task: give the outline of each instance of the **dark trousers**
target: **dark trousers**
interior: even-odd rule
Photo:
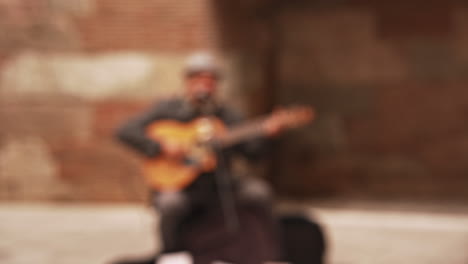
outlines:
[[[271,214],[271,192],[267,184],[260,179],[246,178],[237,179],[233,181],[228,193],[220,193],[211,179],[207,178],[196,182],[186,190],[180,191],[154,192],[152,201],[155,208],[160,215],[159,229],[164,247],[164,253],[172,252],[180,250],[180,235],[179,233],[181,224],[194,209],[203,207],[208,208],[220,202],[222,195],[230,195],[233,201],[255,206],[261,210],[265,210],[267,214]]]

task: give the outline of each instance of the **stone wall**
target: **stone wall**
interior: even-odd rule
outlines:
[[[141,179],[138,157],[117,143],[113,137],[114,131],[124,120],[146,108],[157,98],[179,93],[182,87],[181,72],[186,55],[196,50],[213,50],[220,53],[210,1],[190,1],[144,0],[132,1],[98,0],[36,0],[0,0],[0,9],[0,154],[0,200],[19,200],[40,199],[47,200],[134,201],[146,198],[147,191]],[[226,55],[225,65],[227,80],[235,80],[235,57]],[[230,89],[234,81],[224,83],[223,96],[227,97],[236,92]]]
[[[283,148],[286,152],[282,156],[285,160],[278,168],[283,171],[275,178],[277,187],[292,195],[334,197],[386,199],[435,200],[466,201],[468,194],[464,189],[468,184],[468,128],[466,124],[468,65],[466,40],[468,36],[468,5],[458,1],[349,1],[328,3],[322,1],[315,4],[292,4],[278,11],[277,20],[279,25],[280,47],[277,97],[282,103],[305,102],[317,106],[319,117],[315,124],[306,130],[292,134]]]
[[[138,157],[114,141],[112,133],[124,120],[144,109],[156,98],[180,92],[182,85],[180,74],[185,56],[195,49],[213,49],[223,57],[227,73],[222,96],[234,104],[256,114],[264,112],[274,104],[309,103],[317,108],[319,116],[314,124],[304,129],[289,133],[280,149],[273,175],[267,175],[282,194],[306,197],[332,197],[384,199],[442,199],[466,201],[468,192],[463,188],[468,185],[468,129],[465,123],[468,101],[465,89],[468,83],[468,5],[460,1],[371,1],[365,0],[307,1],[303,0],[283,1],[259,0],[255,1],[83,0],[0,0],[0,190],[0,200],[45,199],[105,201],[134,201],[146,198],[146,190],[140,176]]]

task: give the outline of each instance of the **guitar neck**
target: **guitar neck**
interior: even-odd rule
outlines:
[[[223,135],[217,139],[217,143],[222,147],[228,147],[239,143],[265,134],[265,131],[263,127],[263,123],[265,122],[266,118],[259,118],[261,119],[254,120],[234,127],[230,129]]]
[[[282,110],[268,116],[254,120],[232,128],[219,138],[217,141],[220,147],[226,147],[231,146],[249,139],[264,135],[266,134],[264,123],[271,118],[277,123],[282,125],[282,129],[286,128],[291,129],[305,124],[312,120],[314,116],[313,110],[309,107],[295,107],[288,110]]]

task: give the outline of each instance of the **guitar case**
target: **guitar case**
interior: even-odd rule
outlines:
[[[325,248],[325,238],[321,227],[314,221],[301,215],[283,215],[277,216],[275,221],[271,222],[271,216],[265,214],[257,208],[246,206],[237,206],[237,213],[239,221],[239,227],[237,231],[231,232],[227,229],[221,209],[213,209],[195,213],[184,223],[181,232],[183,243],[181,250],[188,251],[192,256],[195,264],[209,264],[216,261],[221,261],[236,264],[261,264],[268,261],[281,261],[296,264],[322,264],[324,260]],[[146,259],[121,261],[113,262],[113,264],[154,264],[159,256],[154,256]]]

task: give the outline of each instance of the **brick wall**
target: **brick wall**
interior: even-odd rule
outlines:
[[[348,1],[340,3],[290,6],[279,11],[277,17],[281,32],[278,71],[280,85],[277,92],[282,103],[306,102],[316,106],[319,112],[319,118],[313,126],[301,132],[293,133],[284,146],[286,160],[280,166],[281,172],[275,177],[276,185],[287,194],[307,196],[341,197],[356,198],[465,201],[468,197],[464,189],[468,184],[468,159],[466,113],[468,102],[465,89],[468,84],[466,48],[468,10],[466,4],[456,1]]]
[[[210,1],[183,1],[149,0],[122,1],[108,0],[36,0],[1,0],[0,8],[0,124],[0,200],[27,200],[31,199],[85,201],[132,201],[145,199],[147,191],[141,178],[138,157],[114,141],[113,132],[122,122],[147,107],[156,96],[178,93],[182,85],[180,75],[185,56],[194,50],[201,49],[219,50]]]
[[[165,0],[150,1],[146,0],[129,1],[121,0],[97,0],[95,5],[93,14],[82,20],[79,26],[83,39],[83,47],[90,51],[104,51],[112,49],[126,49],[147,50],[151,51],[160,50],[176,52],[185,52],[199,48],[207,49],[216,47],[217,38],[211,4],[208,0],[194,1],[185,0],[172,2]]]
[[[274,103],[306,102],[317,107],[320,116],[312,126],[290,133],[280,147],[283,151],[275,175],[270,178],[283,194],[299,196],[344,197],[395,199],[433,199],[466,200],[468,142],[465,123],[468,56],[468,6],[460,1],[376,1],[358,0],[336,1],[258,1],[74,0],[0,0],[0,188],[0,200],[43,199],[105,201],[142,201],[146,196],[146,190],[140,176],[138,157],[113,141],[112,132],[124,120],[148,106],[155,97],[179,92],[182,85],[179,74],[186,54],[197,49],[215,49],[224,56],[229,78],[222,93],[237,105],[250,108],[251,113],[262,113]]]

